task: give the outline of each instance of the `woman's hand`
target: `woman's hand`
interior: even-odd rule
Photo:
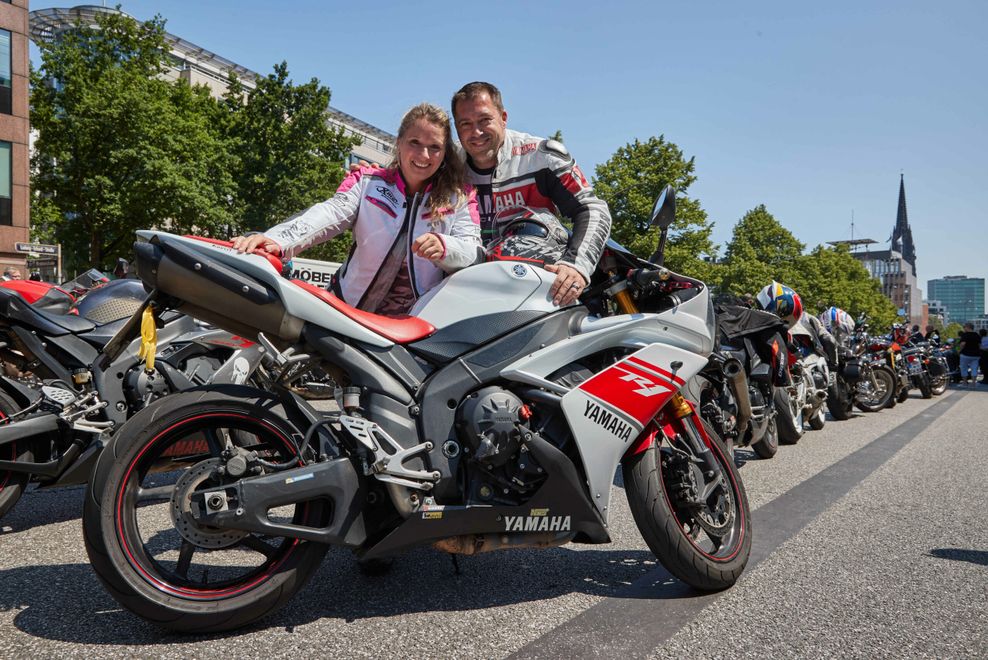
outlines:
[[[248,236],[241,236],[233,238],[233,248],[242,253],[250,253],[258,249],[265,251],[277,256],[281,255],[281,248],[277,243],[263,234],[258,233]]]
[[[433,262],[439,262],[445,255],[445,246],[442,240],[437,234],[431,233],[427,233],[420,236],[413,242],[412,247],[414,254],[418,256],[429,260]]]

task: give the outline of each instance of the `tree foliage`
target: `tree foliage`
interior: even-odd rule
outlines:
[[[168,223],[175,231],[183,231],[230,222],[231,161],[215,118],[215,103],[204,90],[162,80],[165,63],[164,22],[158,17],[142,24],[120,13],[98,14],[96,27],[79,25],[56,42],[40,44],[42,68],[32,74],[32,125],[38,132],[32,166],[39,235],[48,235],[62,243],[69,269],[106,264],[115,257],[130,254],[135,230]]]
[[[665,264],[673,270],[706,281],[714,277],[714,266],[705,258],[712,258],[717,250],[710,237],[713,227],[699,201],[686,195],[690,185],[696,181],[694,159],[685,159],[680,148],[658,135],[643,142],[636,140],[618,149],[609,160],[595,169],[594,188],[598,196],[608,204],[613,220],[611,237],[642,258],[648,258],[657,247],[659,231],[650,226],[651,214],[655,200],[667,184],[677,189],[677,215],[667,243]]]
[[[747,293],[753,294],[774,280],[787,285],[799,291],[803,280],[797,266],[805,246],[769,212],[764,205],[760,205],[746,213],[734,227],[731,241],[727,245],[720,286],[726,291],[739,295]]]
[[[307,208],[332,196],[344,176],[343,162],[356,140],[345,136],[326,122],[331,91],[314,79],[302,85],[292,84],[286,62],[274,66],[273,73],[257,80],[256,88],[247,95],[239,81],[233,80],[222,102],[229,112],[228,131],[239,165],[236,171],[237,200],[240,216],[235,224],[235,232],[266,229]],[[339,261],[345,256],[349,246],[348,237],[342,237],[308,252],[305,256],[318,256]]]
[[[32,126],[39,132],[32,158],[32,216],[34,237],[63,244],[67,271],[110,264],[115,257],[130,255],[136,229],[159,227],[175,232],[227,237],[249,229],[264,229],[333,194],[343,175],[343,161],[354,141],[327,125],[330,91],[315,80],[296,86],[289,80],[287,64],[280,64],[249,93],[236,81],[222,102],[212,97],[207,88],[164,79],[170,65],[162,18],[139,22],[121,13],[100,12],[94,26],[78,25],[53,42],[40,44],[42,67],[32,73]],[[322,248],[323,258],[337,258],[346,251],[345,240]]]
[[[798,289],[804,304],[804,308],[811,313],[817,313],[832,305],[842,308],[856,318],[866,315],[873,330],[884,330],[897,320],[897,311],[893,303],[882,293],[880,282],[871,276],[862,263],[853,257],[845,246],[830,248],[821,245],[799,259],[798,266],[802,279],[802,289]]]

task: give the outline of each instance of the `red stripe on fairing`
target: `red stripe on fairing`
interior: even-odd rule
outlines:
[[[387,213],[390,217],[395,218],[397,217],[396,212],[393,210],[383,202],[373,197],[366,197],[367,202],[377,207]]]
[[[681,378],[670,372],[634,356],[629,356],[626,360],[642,368],[649,369],[658,373],[679,385],[684,385],[685,381]]]
[[[580,385],[579,389],[603,401],[635,419],[643,426],[649,423],[678,389],[675,385],[643,371],[625,359],[597,374]]]

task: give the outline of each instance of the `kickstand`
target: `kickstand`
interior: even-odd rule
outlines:
[[[457,555],[450,552],[450,556],[454,567],[454,575],[462,575],[459,564]]]

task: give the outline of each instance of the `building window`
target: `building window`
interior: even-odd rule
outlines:
[[[12,114],[12,70],[11,47],[11,35],[10,31],[4,30],[0,30],[0,113],[7,114]]]
[[[9,142],[0,142],[0,225],[7,226],[13,225],[12,218],[12,201],[11,197],[12,187],[12,144]]]

